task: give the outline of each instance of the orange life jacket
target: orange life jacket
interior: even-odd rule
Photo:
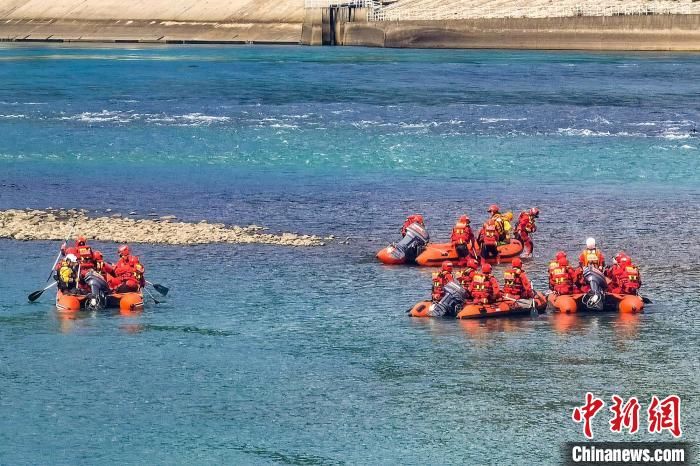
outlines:
[[[508,294],[518,296],[522,296],[525,290],[520,276],[522,272],[521,270],[513,268],[508,268],[504,273],[504,286],[503,291]]]
[[[625,267],[621,270],[617,276],[618,282],[623,293],[633,293],[637,291],[640,287],[640,276],[639,271],[637,267],[633,265],[630,265]]]
[[[473,277],[476,272],[475,269],[474,269],[467,267],[458,278],[458,280],[465,290],[468,290],[471,283],[473,281]]]
[[[492,300],[494,292],[493,285],[491,281],[491,276],[487,276],[482,273],[476,272],[473,277],[471,287],[471,291],[473,298],[477,301],[485,304],[490,302]]]
[[[77,255],[81,263],[82,269],[88,269],[94,267],[94,258],[92,248],[87,245],[77,247]]]
[[[460,222],[454,226],[452,233],[452,241],[458,244],[465,244],[469,240],[469,236],[468,227],[466,223]]]
[[[135,268],[129,263],[129,259],[124,260],[124,257],[115,264],[114,269],[114,275],[119,278],[123,280],[127,280],[135,277]]]
[[[566,266],[559,266],[551,270],[550,275],[550,280],[553,286],[554,291],[558,292],[560,294],[569,294],[573,292],[573,284],[570,271],[570,267]]]
[[[484,228],[484,235],[483,239],[484,245],[497,245],[499,236],[497,228],[495,222],[492,220],[490,220],[485,223]]]
[[[598,249],[590,250],[592,249],[585,249],[582,254],[582,265],[587,266],[602,267],[602,252]]]

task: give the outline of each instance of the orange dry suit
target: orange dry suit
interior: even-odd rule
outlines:
[[[422,226],[424,227],[425,226],[423,222],[418,220],[418,216],[414,215],[411,215],[405,220],[401,228],[401,234],[403,238],[406,235],[408,226],[409,226],[414,223],[418,223]]]
[[[485,274],[482,272],[476,272],[473,277],[469,290],[474,303],[483,304],[493,303],[500,295],[500,291],[498,282],[495,277],[489,274]]]
[[[475,268],[468,267],[463,270],[461,274],[457,278],[457,280],[468,294],[470,293],[470,289],[474,276],[477,272]]]
[[[144,269],[136,256],[122,256],[114,267],[114,277],[109,281],[110,288],[117,292],[130,292],[137,291],[142,287],[145,280],[143,275]]]
[[[474,236],[470,226],[463,222],[457,222],[452,231],[451,237],[451,241],[455,246],[459,257],[464,257],[468,255],[470,251],[473,251],[474,247],[473,243],[474,239]]]
[[[494,220],[490,218],[483,226],[480,232],[479,238],[482,245],[482,257],[487,258],[494,258],[498,256],[498,248],[497,250],[499,234]]]
[[[503,292],[513,299],[530,298],[534,297],[531,283],[526,274],[522,269],[515,267],[511,267],[504,272],[504,283]]]
[[[556,267],[550,269],[549,276],[549,283],[550,289],[561,295],[566,295],[573,294],[575,291],[576,272],[568,265],[561,266],[557,263]]]
[[[533,216],[526,212],[522,212],[519,217],[518,224],[516,228],[516,236],[520,239],[523,244],[525,254],[531,254],[534,246],[529,234],[535,232],[537,228]]]
[[[436,302],[440,301],[444,295],[444,286],[449,282],[453,280],[453,276],[451,272],[442,270],[439,272],[433,272],[432,291],[432,300]]]
[[[612,283],[611,292],[621,294],[637,294],[639,289],[641,286],[641,278],[639,270],[637,266],[628,261],[626,264],[621,264],[615,267],[612,276]]]

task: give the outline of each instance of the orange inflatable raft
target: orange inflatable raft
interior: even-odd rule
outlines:
[[[106,296],[106,300],[105,307],[110,308],[118,308],[122,311],[135,311],[142,310],[144,305],[142,291],[137,292],[119,293],[113,293]],[[56,296],[56,306],[58,310],[76,312],[85,309],[88,304],[88,295],[81,295],[65,294],[59,290]]]
[[[610,293],[606,293],[603,311],[626,313],[642,313],[645,305],[644,300],[641,296]],[[547,299],[549,305],[553,308],[555,312],[567,313],[567,314],[590,311],[584,302],[584,298],[585,294],[559,295],[555,293],[551,293]]]
[[[457,319],[476,319],[496,317],[508,317],[529,315],[534,310],[538,313],[543,312],[546,308],[547,303],[546,298],[542,293],[536,293],[535,299],[521,299],[517,300],[511,299],[504,299],[491,304],[466,304],[462,310],[457,315]]]
[[[417,257],[415,261],[418,265],[425,266],[440,266],[442,262],[447,260],[452,261],[458,261],[459,257],[454,244],[450,243],[429,243],[421,254]],[[523,244],[518,240],[512,239],[510,243],[498,246],[499,254],[497,258],[489,259],[486,262],[495,263],[507,262],[520,255],[523,250]]]
[[[529,315],[533,308],[539,313],[546,309],[547,301],[545,296],[541,293],[537,293],[534,299],[525,299],[515,300],[505,299],[488,305],[474,304],[469,303],[464,305],[456,317],[459,319],[476,319],[492,317],[503,317],[510,316]],[[433,307],[436,305],[428,300],[417,302],[416,304],[407,314],[412,317],[434,317]]]

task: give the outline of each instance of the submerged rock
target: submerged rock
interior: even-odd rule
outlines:
[[[135,219],[113,215],[109,217],[88,217],[84,212],[75,210],[61,211],[57,216],[44,211],[11,209],[0,212],[0,237],[21,240],[63,240],[75,224],[74,234],[83,234],[89,239],[105,241],[180,245],[218,243],[252,243],[288,246],[320,246],[325,245],[320,237],[290,233],[275,234],[261,233],[265,228],[254,225],[245,227],[224,225],[220,223],[214,224],[203,221],[198,223],[176,222],[174,216],[167,216],[161,219]]]

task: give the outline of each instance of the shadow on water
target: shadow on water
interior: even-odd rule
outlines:
[[[553,313],[549,315],[549,320],[554,331],[561,334],[574,334],[585,333],[596,327],[604,327],[612,329],[615,335],[624,339],[632,339],[638,336],[638,330],[642,314],[606,313],[583,313],[573,314]]]

